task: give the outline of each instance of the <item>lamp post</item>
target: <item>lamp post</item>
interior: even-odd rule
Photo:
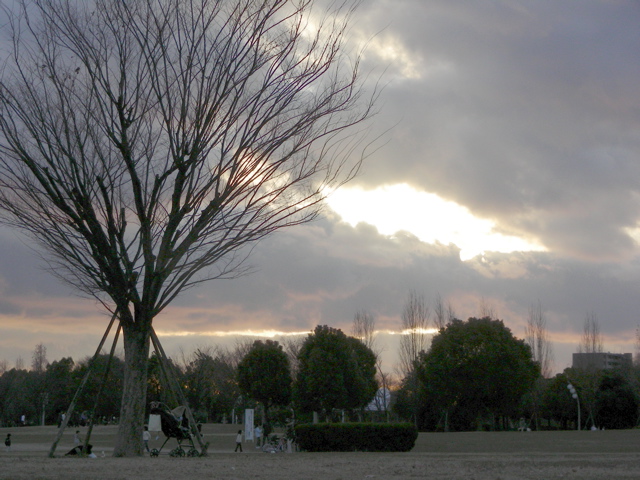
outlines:
[[[578,412],[577,421],[577,430],[581,430],[580,425],[580,404],[577,392],[574,386],[570,383],[568,383],[567,387],[571,394],[574,399],[576,399],[577,403]]]
[[[46,392],[41,394],[42,402],[42,408],[41,425],[44,426],[45,424],[45,412],[46,406],[48,402],[48,393]]]

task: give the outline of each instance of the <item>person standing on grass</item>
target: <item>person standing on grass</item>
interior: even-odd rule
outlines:
[[[76,430],[74,436],[74,444],[77,446],[81,444],[81,439],[79,430]]]
[[[145,425],[144,427],[143,438],[144,445],[146,452],[150,453],[150,451],[148,443],[151,437],[150,433],[148,429],[148,426]]]
[[[5,440],[5,450],[6,452],[10,452],[11,450],[11,435],[9,432]]]
[[[256,448],[262,447],[261,446],[262,432],[262,428],[259,424],[255,429]]]
[[[242,430],[239,430],[236,437],[236,447],[234,451],[235,452],[239,451],[237,450],[239,449],[241,453],[243,452],[242,447]]]

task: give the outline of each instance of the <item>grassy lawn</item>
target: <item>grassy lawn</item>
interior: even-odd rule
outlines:
[[[235,433],[242,426],[207,424],[203,426],[204,437],[210,444],[208,457],[171,459],[167,453],[177,445],[173,439],[168,442],[159,458],[112,458],[111,454],[117,426],[95,426],[91,439],[97,459],[63,457],[73,446],[73,428],[68,428],[55,454],[58,458],[50,459],[46,457],[56,432],[56,427],[33,427],[0,429],[1,438],[12,432],[13,444],[11,453],[3,450],[0,455],[0,480],[29,479],[57,480],[90,479],[181,479],[187,477],[226,479],[265,478],[290,479],[398,479],[423,478],[479,480],[492,479],[538,479],[572,478],[584,480],[640,479],[640,430],[604,431],[421,433],[413,450],[406,453],[320,453],[268,454],[260,452],[251,442],[244,443],[244,454],[234,454]],[[165,437],[160,432],[160,439],[152,435],[151,447],[159,448]],[[85,434],[87,428],[80,428],[81,434]]]
[[[505,432],[462,432],[440,433],[420,433],[412,453],[445,453],[450,454],[489,453],[584,454],[629,453],[640,453],[640,429],[633,430],[579,431]],[[47,455],[58,429],[52,425],[45,427],[0,428],[0,437],[4,438],[7,433],[12,433],[13,443],[11,454],[28,455]],[[205,440],[210,443],[209,452],[214,453],[232,452],[235,447],[235,435],[242,425],[204,424],[202,430]],[[107,456],[113,449],[117,426],[94,426],[91,439],[96,454],[100,455],[103,450]],[[56,451],[56,456],[62,456],[74,446],[73,435],[76,429],[72,427],[68,427]],[[153,432],[149,448],[160,448],[165,439],[164,435],[160,432],[157,439]],[[170,439],[161,452],[167,453],[178,445],[174,439]],[[248,441],[244,446],[245,453],[254,453],[254,444]],[[83,440],[87,431],[87,427],[79,427],[80,433]]]

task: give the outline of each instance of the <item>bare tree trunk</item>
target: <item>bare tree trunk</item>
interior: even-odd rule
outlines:
[[[123,391],[118,433],[113,456],[143,456],[143,446],[142,439],[146,405],[147,370],[150,342],[149,330],[123,323],[123,333],[125,356]]]

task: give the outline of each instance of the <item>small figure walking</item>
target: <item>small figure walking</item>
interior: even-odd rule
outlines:
[[[150,451],[148,443],[151,437],[150,433],[148,430],[148,426],[145,425],[144,428],[143,437],[144,447],[147,453],[150,453]]]
[[[243,452],[242,447],[242,430],[239,430],[236,437],[236,447],[234,451],[235,452],[239,451],[237,450],[239,449],[241,453]]]
[[[74,444],[77,446],[81,444],[81,441],[80,434],[79,430],[76,430],[74,436]]]
[[[10,452],[11,450],[11,435],[9,432],[5,440],[5,450],[6,452]]]
[[[255,429],[256,448],[260,448],[261,446],[262,433],[263,431],[261,426],[259,424]]]

